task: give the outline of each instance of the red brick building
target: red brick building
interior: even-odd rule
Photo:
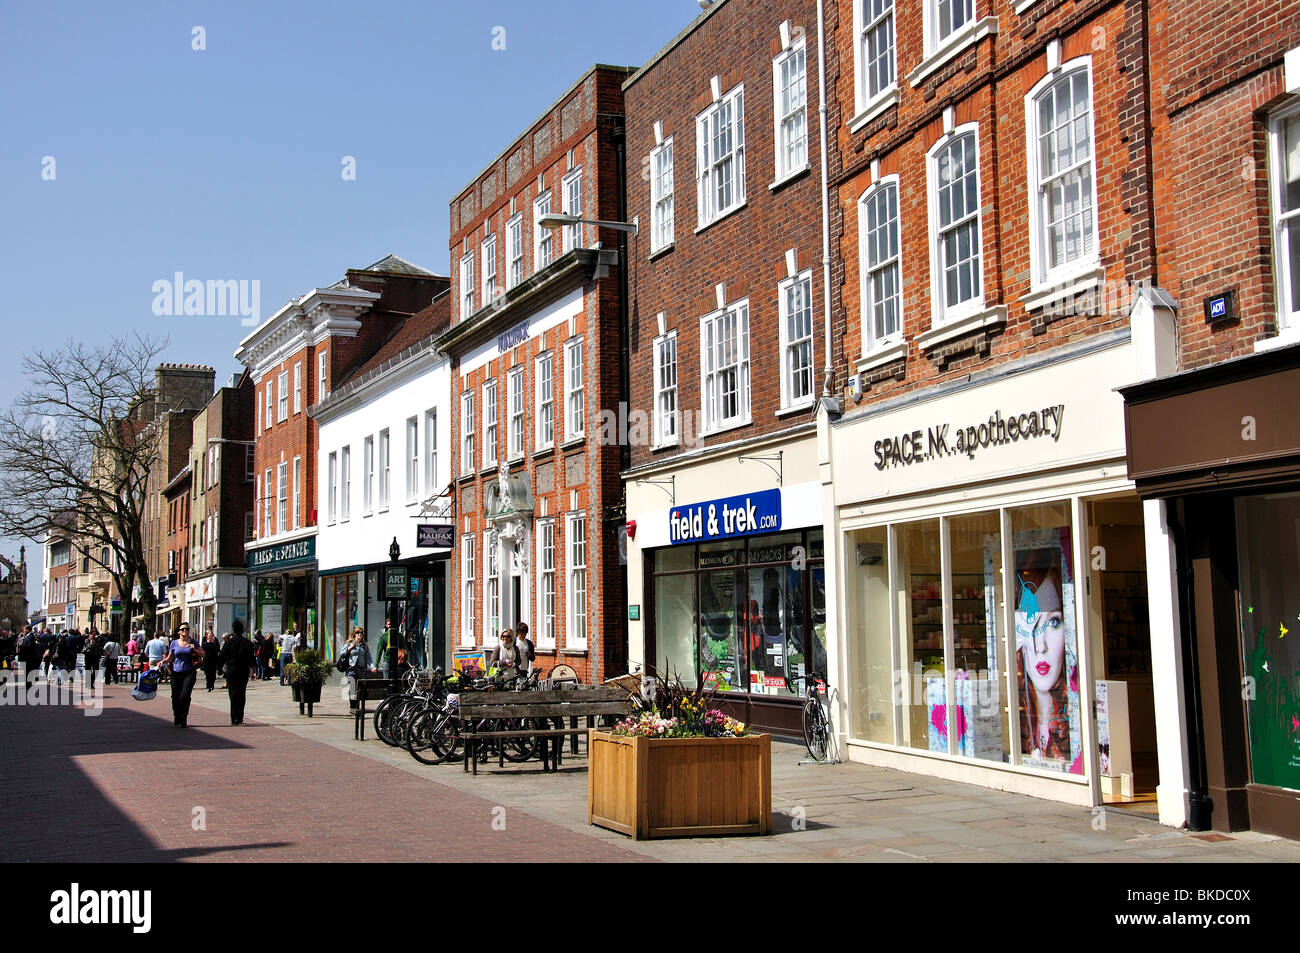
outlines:
[[[192,504],[190,490],[192,483],[190,466],[186,465],[163,490],[161,503],[166,515],[166,575],[169,581],[165,600],[160,600],[158,607],[158,620],[163,632],[169,636],[185,619],[185,589],[190,573],[190,524]]]
[[[196,639],[200,639],[211,629],[218,637],[229,631],[235,618],[247,619],[247,579],[244,545],[253,538],[254,449],[253,434],[255,416],[252,381],[246,370],[219,389],[194,419],[189,464],[190,478],[188,556],[189,570],[184,584],[185,616]]]
[[[285,305],[242,341],[235,356],[247,367],[254,389],[254,539],[246,544],[251,629],[277,635],[293,626],[313,645],[315,637],[317,589],[315,545],[318,517],[317,426],[306,411],[382,345],[409,316],[423,309],[447,286],[447,280],[391,255],[364,269],[349,269],[343,279],[327,287],[314,289]]]
[[[664,676],[718,686],[742,720],[766,728],[799,732],[799,699],[785,680],[825,666],[825,584],[814,416],[826,361],[823,221],[817,5],[806,0],[725,0],[708,8],[624,84],[628,129],[628,205],[641,227],[630,248],[633,301],[630,340],[631,415],[637,422],[627,471],[631,658]],[[727,516],[735,508],[745,517],[736,525]]]
[[[1224,831],[1248,828],[1300,838],[1300,697],[1295,680],[1300,648],[1288,633],[1300,615],[1297,538],[1300,516],[1300,106],[1300,4],[1251,2],[1213,7],[1170,0],[1149,5],[1154,81],[1150,109],[1154,148],[1154,268],[1170,302],[1158,325],[1161,359],[1142,382],[1124,389],[1128,429],[1128,469],[1148,510],[1148,544],[1171,554],[1182,706],[1187,713],[1190,822]]]
[[[622,82],[631,70],[598,65],[587,72],[480,173],[451,203],[452,324],[437,343],[452,359],[452,454],[457,538],[452,570],[452,642],[462,650],[495,649],[501,628],[527,621],[544,671],[567,664],[586,682],[626,673],[625,601],[619,541],[623,517],[617,414],[621,399],[621,305],[619,231],[584,223],[549,229],[539,223],[544,215],[560,213],[591,220],[621,221]]]
[[[1153,144],[1147,133],[1159,71],[1146,56],[1156,33],[1147,4],[964,0],[846,0],[827,9],[837,57],[829,114],[836,146],[830,155],[834,400],[820,420],[827,574],[833,577],[829,678],[839,690],[835,721],[844,757],[1090,805],[1127,803],[1180,825],[1187,814],[1188,775],[1169,557],[1146,537],[1147,513],[1125,471],[1124,407],[1116,390],[1157,366],[1168,296],[1157,288]]]

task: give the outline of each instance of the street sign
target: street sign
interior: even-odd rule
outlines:
[[[388,600],[402,600],[407,598],[409,593],[409,569],[404,566],[385,566],[385,593],[384,598]]]
[[[417,524],[417,548],[450,548],[453,544],[454,526],[450,524],[423,524]]]

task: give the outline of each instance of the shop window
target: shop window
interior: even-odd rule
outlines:
[[[949,617],[952,622],[953,693],[956,734],[954,754],[1003,763],[1010,759],[1009,721],[1005,716],[1005,615],[997,608],[1003,604],[1000,517],[996,511],[949,519],[950,585]]]
[[[1300,577],[1300,492],[1237,498],[1236,505],[1237,549],[1240,583],[1241,643],[1243,647],[1246,705],[1253,782],[1300,791],[1300,641],[1288,632],[1294,628],[1300,633],[1300,595],[1294,581]]]
[[[1061,502],[1011,511],[1013,574],[1008,582],[1013,590],[1021,765],[1082,775],[1081,719],[1072,550],[1072,527],[1068,503]]]
[[[944,753],[949,752],[947,708],[948,700],[945,669],[940,530],[939,520],[933,519],[898,527],[898,547],[902,571],[898,579],[904,591],[899,603],[907,608],[905,617],[899,619],[899,657],[901,662],[902,744],[908,747]]]
[[[711,570],[699,574],[698,617],[699,674],[703,684],[721,691],[745,691],[748,687],[744,677],[740,631],[744,623],[742,599],[745,588],[745,574],[732,568],[743,561],[743,545],[729,541],[700,545],[699,568]]]
[[[655,638],[656,651],[655,674],[670,680],[678,678],[686,685],[695,684],[696,664],[696,643],[695,575],[691,572],[681,574],[656,576],[654,584]],[[694,548],[689,546],[660,550],[656,555],[655,569],[659,573],[694,569]]]
[[[852,644],[849,661],[853,671],[849,729],[851,737],[874,742],[890,744],[895,743],[895,682],[890,640],[893,627],[891,621],[890,568],[887,527],[874,527],[849,535],[847,548],[851,631]]]
[[[816,650],[809,656],[803,592],[806,561],[799,559],[796,547],[801,547],[801,533],[750,540],[748,551],[748,586],[742,597],[743,625],[743,647],[749,671],[749,690],[759,694],[791,696],[802,693],[803,683],[787,686],[787,679],[804,675],[815,666]]]

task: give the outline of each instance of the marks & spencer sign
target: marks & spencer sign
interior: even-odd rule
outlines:
[[[675,507],[669,510],[669,542],[674,545],[774,532],[781,528],[781,490],[771,489],[732,497]]]

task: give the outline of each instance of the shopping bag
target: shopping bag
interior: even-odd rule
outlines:
[[[144,701],[154,699],[157,693],[159,674],[156,670],[150,670],[141,674],[136,687],[131,693],[132,697],[137,700]]]

